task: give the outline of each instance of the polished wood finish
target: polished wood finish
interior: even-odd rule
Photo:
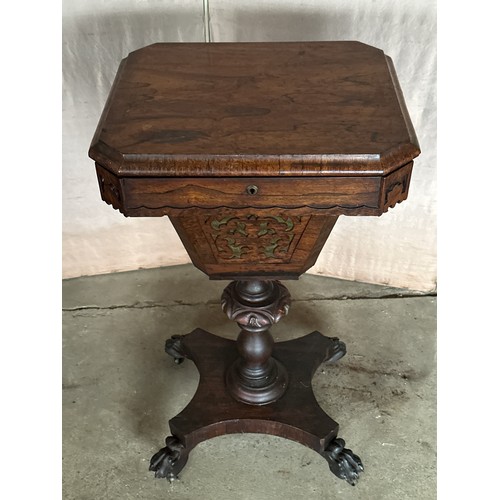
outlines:
[[[413,162],[409,162],[384,177],[366,176],[323,177],[319,183],[317,177],[262,177],[235,177],[219,179],[213,178],[121,178],[97,164],[96,168],[103,200],[110,204],[127,216],[154,216],[175,215],[188,209],[261,208],[279,207],[295,213],[321,213],[325,215],[381,215],[391,206],[406,199],[407,191],[393,194],[394,186],[406,177],[406,185],[409,185]],[[387,199],[390,194],[393,200],[391,205],[387,205]]]
[[[134,52],[122,61],[88,154],[94,159],[102,199],[126,216],[147,217],[169,216],[194,264],[212,279],[235,279],[224,291],[222,299],[223,310],[242,328],[236,343],[198,329],[186,336],[176,335],[166,341],[166,350],[179,364],[185,358],[193,359],[200,372],[200,385],[192,401],[170,424],[172,434],[149,464],[157,477],[175,478],[187,461],[190,450],[199,442],[226,433],[253,432],[273,434],[301,442],[324,456],[334,474],[354,485],[364,465],[337,435],[338,424],[320,410],[310,386],[315,369],[325,360],[338,361],[347,350],[338,338],[329,339],[316,332],[294,341],[275,344],[268,328],[288,312],[290,297],[280,279],[296,279],[314,264],[339,215],[378,216],[407,198],[414,159],[420,151],[391,59],[380,50],[358,42],[285,42],[277,43],[154,44]]]
[[[187,214],[170,218],[186,249],[194,265],[205,273],[212,279],[296,279],[314,264],[338,217],[290,215],[281,210],[268,210],[236,211],[228,210],[218,211],[216,218],[209,212],[198,212],[192,215]],[[228,221],[224,225],[219,222]]]
[[[340,176],[352,175],[383,176],[412,160],[419,152],[418,143],[408,115],[391,60],[379,49],[357,42],[293,42],[271,43],[155,44],[132,53],[122,62],[89,153],[98,163],[119,176],[136,177]]]
[[[153,217],[169,215],[194,264],[212,279],[296,279],[314,264],[339,215],[378,216],[407,198],[414,158],[420,152],[391,60],[382,51],[358,42],[289,42],[273,43],[157,44],[133,52],[122,62],[89,152],[95,163],[102,199],[127,216]]]
[[[236,342],[239,356],[226,371],[226,387],[229,394],[238,401],[255,405],[262,405],[274,402],[281,398],[287,390],[288,384],[288,374],[283,365],[272,356],[274,341],[269,331],[270,327],[287,314],[290,306],[290,295],[286,287],[277,281],[242,280],[231,282],[225,289],[222,295],[222,309],[228,315],[229,319],[236,321],[241,330]]]
[[[336,361],[345,354],[345,345],[336,338],[329,338],[316,331],[295,340],[275,344],[274,356],[285,368],[289,376],[286,394],[277,400],[265,405],[249,405],[235,399],[226,389],[225,379],[228,372],[238,358],[237,345],[235,341],[215,336],[201,329],[197,329],[181,338],[181,350],[186,357],[194,362],[200,373],[200,382],[194,397],[184,410],[168,422],[173,436],[167,437],[166,446],[151,458],[150,470],[154,471],[156,476],[174,479],[186,464],[190,451],[199,443],[210,438],[226,434],[253,433],[271,434],[296,441],[312,449],[324,457],[334,474],[354,485],[364,467],[358,457],[344,447],[344,441],[337,438],[338,424],[323,411],[317,402],[312,389],[311,380],[316,370],[323,361]]]

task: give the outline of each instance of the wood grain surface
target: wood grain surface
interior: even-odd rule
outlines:
[[[178,176],[182,177],[275,176],[361,176],[385,175],[416,158],[420,151],[391,60],[379,49],[357,42],[336,42],[226,43],[159,43],[133,52],[122,62],[88,154],[98,163],[119,176]]]
[[[414,159],[420,152],[391,60],[380,50],[358,42],[276,42],[270,43],[160,43],[135,51],[122,61],[88,154],[95,160],[102,199],[127,216],[152,217],[169,216],[194,264],[213,279],[296,279],[314,264],[339,215],[377,216],[407,198]]]

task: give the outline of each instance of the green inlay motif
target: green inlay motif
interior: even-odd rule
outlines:
[[[213,230],[210,234],[215,245],[222,258],[233,259],[257,259],[259,254],[269,259],[284,259],[290,250],[292,241],[295,235],[292,231],[296,225],[290,216],[286,218],[278,215],[263,215],[250,214],[238,217],[233,215],[226,216],[220,219],[214,219],[209,223]],[[301,223],[301,217],[297,217],[298,222]]]
[[[279,238],[273,238],[268,246],[264,247],[263,248],[265,257],[270,258],[277,258],[275,254],[274,253],[278,245]]]
[[[269,222],[267,221],[265,222],[263,222],[259,224],[260,229],[258,233],[257,234],[258,237],[263,236],[268,234],[272,235],[277,233],[276,232],[273,228],[269,228],[268,226]]]
[[[228,216],[220,220],[213,219],[211,223],[211,227],[215,230],[220,230],[221,228],[221,226],[225,225],[231,220],[237,218],[233,216]]]
[[[280,216],[269,216],[274,219],[278,222],[282,224],[284,224],[288,227],[285,230],[285,232],[289,232],[290,231],[294,228],[294,224],[290,217],[285,221],[285,219]]]
[[[246,231],[246,224],[242,222],[237,222],[237,226],[235,230],[229,231],[232,235],[233,234],[236,232],[244,236],[248,236],[248,234]]]
[[[288,234],[288,241],[286,245],[279,248],[282,238],[278,237],[272,239],[269,245],[262,247],[263,251],[265,257],[270,258],[281,258],[275,254],[277,248],[278,249],[278,253],[285,254],[287,253],[290,247],[292,241],[294,237],[294,234]]]
[[[243,249],[248,247],[245,247],[241,245],[236,245],[236,240],[231,238],[224,238],[227,242],[228,247],[232,250],[232,254],[231,258],[235,258],[239,259],[240,258],[246,253]]]

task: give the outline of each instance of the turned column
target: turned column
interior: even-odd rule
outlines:
[[[290,295],[286,287],[278,281],[248,280],[250,281],[233,281],[224,290],[221,300],[223,310],[231,320],[236,321],[242,330],[237,339],[237,347],[239,356],[228,369],[226,373],[226,385],[231,396],[237,400],[248,404],[263,405],[276,401],[285,393],[288,383],[288,374],[283,365],[272,356],[274,341],[270,332],[269,328],[287,314],[290,304]]]

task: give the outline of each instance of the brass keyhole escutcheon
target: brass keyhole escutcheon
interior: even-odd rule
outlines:
[[[246,189],[247,194],[252,195],[253,195],[257,194],[258,190],[258,187],[255,185],[248,185]]]

